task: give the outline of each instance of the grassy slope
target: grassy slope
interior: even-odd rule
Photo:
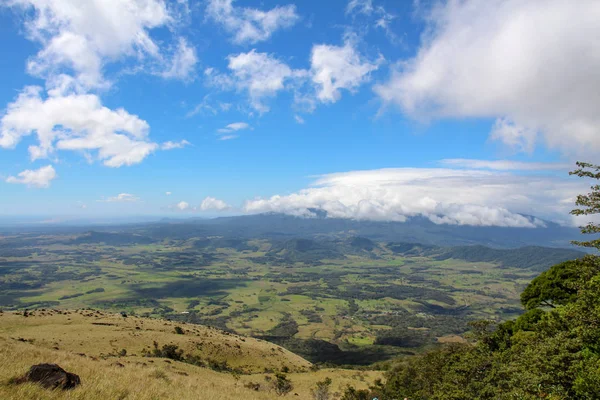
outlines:
[[[211,328],[188,324],[181,325],[186,331],[185,335],[174,334],[175,324],[167,321],[137,318],[83,311],[64,314],[36,311],[33,316],[26,317],[13,313],[0,313],[0,399],[7,399],[204,399],[271,399],[276,396],[266,386],[264,368],[280,369],[286,365],[292,371],[288,376],[295,386],[290,396],[300,399],[311,399],[310,390],[316,382],[328,376],[333,379],[333,389],[339,391],[348,384],[363,388],[381,374],[374,372],[363,372],[340,370],[324,370],[308,373],[309,363],[296,355],[267,342],[227,334]],[[48,391],[30,384],[16,386],[8,383],[9,379],[24,374],[31,365],[45,362],[57,363],[67,370],[79,374],[84,385],[70,392]],[[221,373],[184,363],[164,359],[141,357],[141,349],[152,345],[154,339],[161,344],[173,343],[206,359],[227,360],[230,365],[240,367],[251,373],[237,377],[228,373]],[[243,387],[246,382],[259,382],[264,387],[258,392]],[[128,349],[125,357],[110,356],[122,348]],[[200,352],[195,344],[199,342],[204,343]]]

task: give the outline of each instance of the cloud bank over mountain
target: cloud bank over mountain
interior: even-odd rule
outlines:
[[[314,216],[312,209],[325,210],[329,217],[382,221],[402,221],[415,216],[425,217],[437,224],[471,225],[476,226],[539,227],[545,224],[540,219],[524,216],[531,215],[570,224],[574,221],[557,216],[566,216],[572,207],[574,197],[586,187],[581,182],[540,174],[519,174],[477,169],[423,168],[396,168],[338,173],[322,175],[309,187],[288,195],[278,195],[246,201],[244,210],[251,213],[278,212],[301,216]]]

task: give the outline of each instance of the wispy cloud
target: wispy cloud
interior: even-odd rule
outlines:
[[[220,133],[226,133],[231,132],[248,129],[251,128],[249,124],[245,122],[235,122],[237,123],[232,123],[227,125],[226,127],[218,129],[219,134]]]
[[[235,139],[239,137],[239,135],[223,135],[219,137],[219,140],[224,141],[231,140]]]
[[[187,112],[186,117],[189,118],[198,114],[209,115],[217,115],[218,113],[225,112],[229,111],[233,105],[231,103],[219,101],[213,101],[210,95],[205,95],[201,102],[197,104],[194,108]]]
[[[235,139],[239,137],[239,134],[234,134],[232,133],[250,129],[251,131],[252,127],[248,123],[244,122],[235,122],[237,123],[232,123],[223,128],[218,129],[217,132],[220,136],[219,135],[219,140],[225,141]]]
[[[140,198],[132,194],[126,193],[121,193],[116,196],[98,200],[96,201],[100,202],[118,202],[129,203],[136,202],[140,201]]]
[[[7,183],[19,184],[23,184],[29,186],[29,187],[46,188],[50,187],[50,183],[58,177],[52,165],[47,165],[49,166],[42,167],[36,170],[25,170],[21,172],[16,176],[9,176],[6,180]]]
[[[255,43],[269,39],[277,30],[292,27],[299,19],[294,5],[277,6],[267,11],[263,11],[255,8],[233,6],[234,0],[208,0],[208,4],[206,10],[206,15],[214,21],[219,23],[229,32],[233,35],[233,41],[238,44],[251,43]]]
[[[169,63],[164,70],[158,73],[164,78],[171,79],[189,80],[193,77],[198,60],[195,48],[189,45],[186,39],[180,36],[176,50]]]
[[[186,140],[182,140],[177,142],[172,141],[168,141],[161,144],[161,149],[164,150],[168,150],[184,148],[185,147],[191,145],[191,143]]]

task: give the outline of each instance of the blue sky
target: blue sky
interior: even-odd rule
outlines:
[[[85,3],[73,0],[8,0],[0,2],[0,44],[3,56],[0,60],[0,214],[53,216],[62,218],[131,215],[211,215],[274,211],[306,216],[310,207],[322,208],[337,217],[401,221],[413,215],[424,215],[438,223],[483,225],[540,226],[537,222],[518,216],[522,212],[565,222],[574,196],[586,186],[567,178],[568,167],[578,158],[590,159],[600,148],[598,107],[600,88],[600,48],[588,38],[597,32],[598,2],[492,0],[443,2],[356,0],[306,1],[156,0],[96,0]]]

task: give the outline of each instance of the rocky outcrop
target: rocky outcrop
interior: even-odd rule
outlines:
[[[78,375],[66,371],[56,364],[39,364],[32,366],[22,380],[25,382],[33,382],[38,383],[44,387],[50,389],[59,389],[66,390],[73,389],[82,383]]]

